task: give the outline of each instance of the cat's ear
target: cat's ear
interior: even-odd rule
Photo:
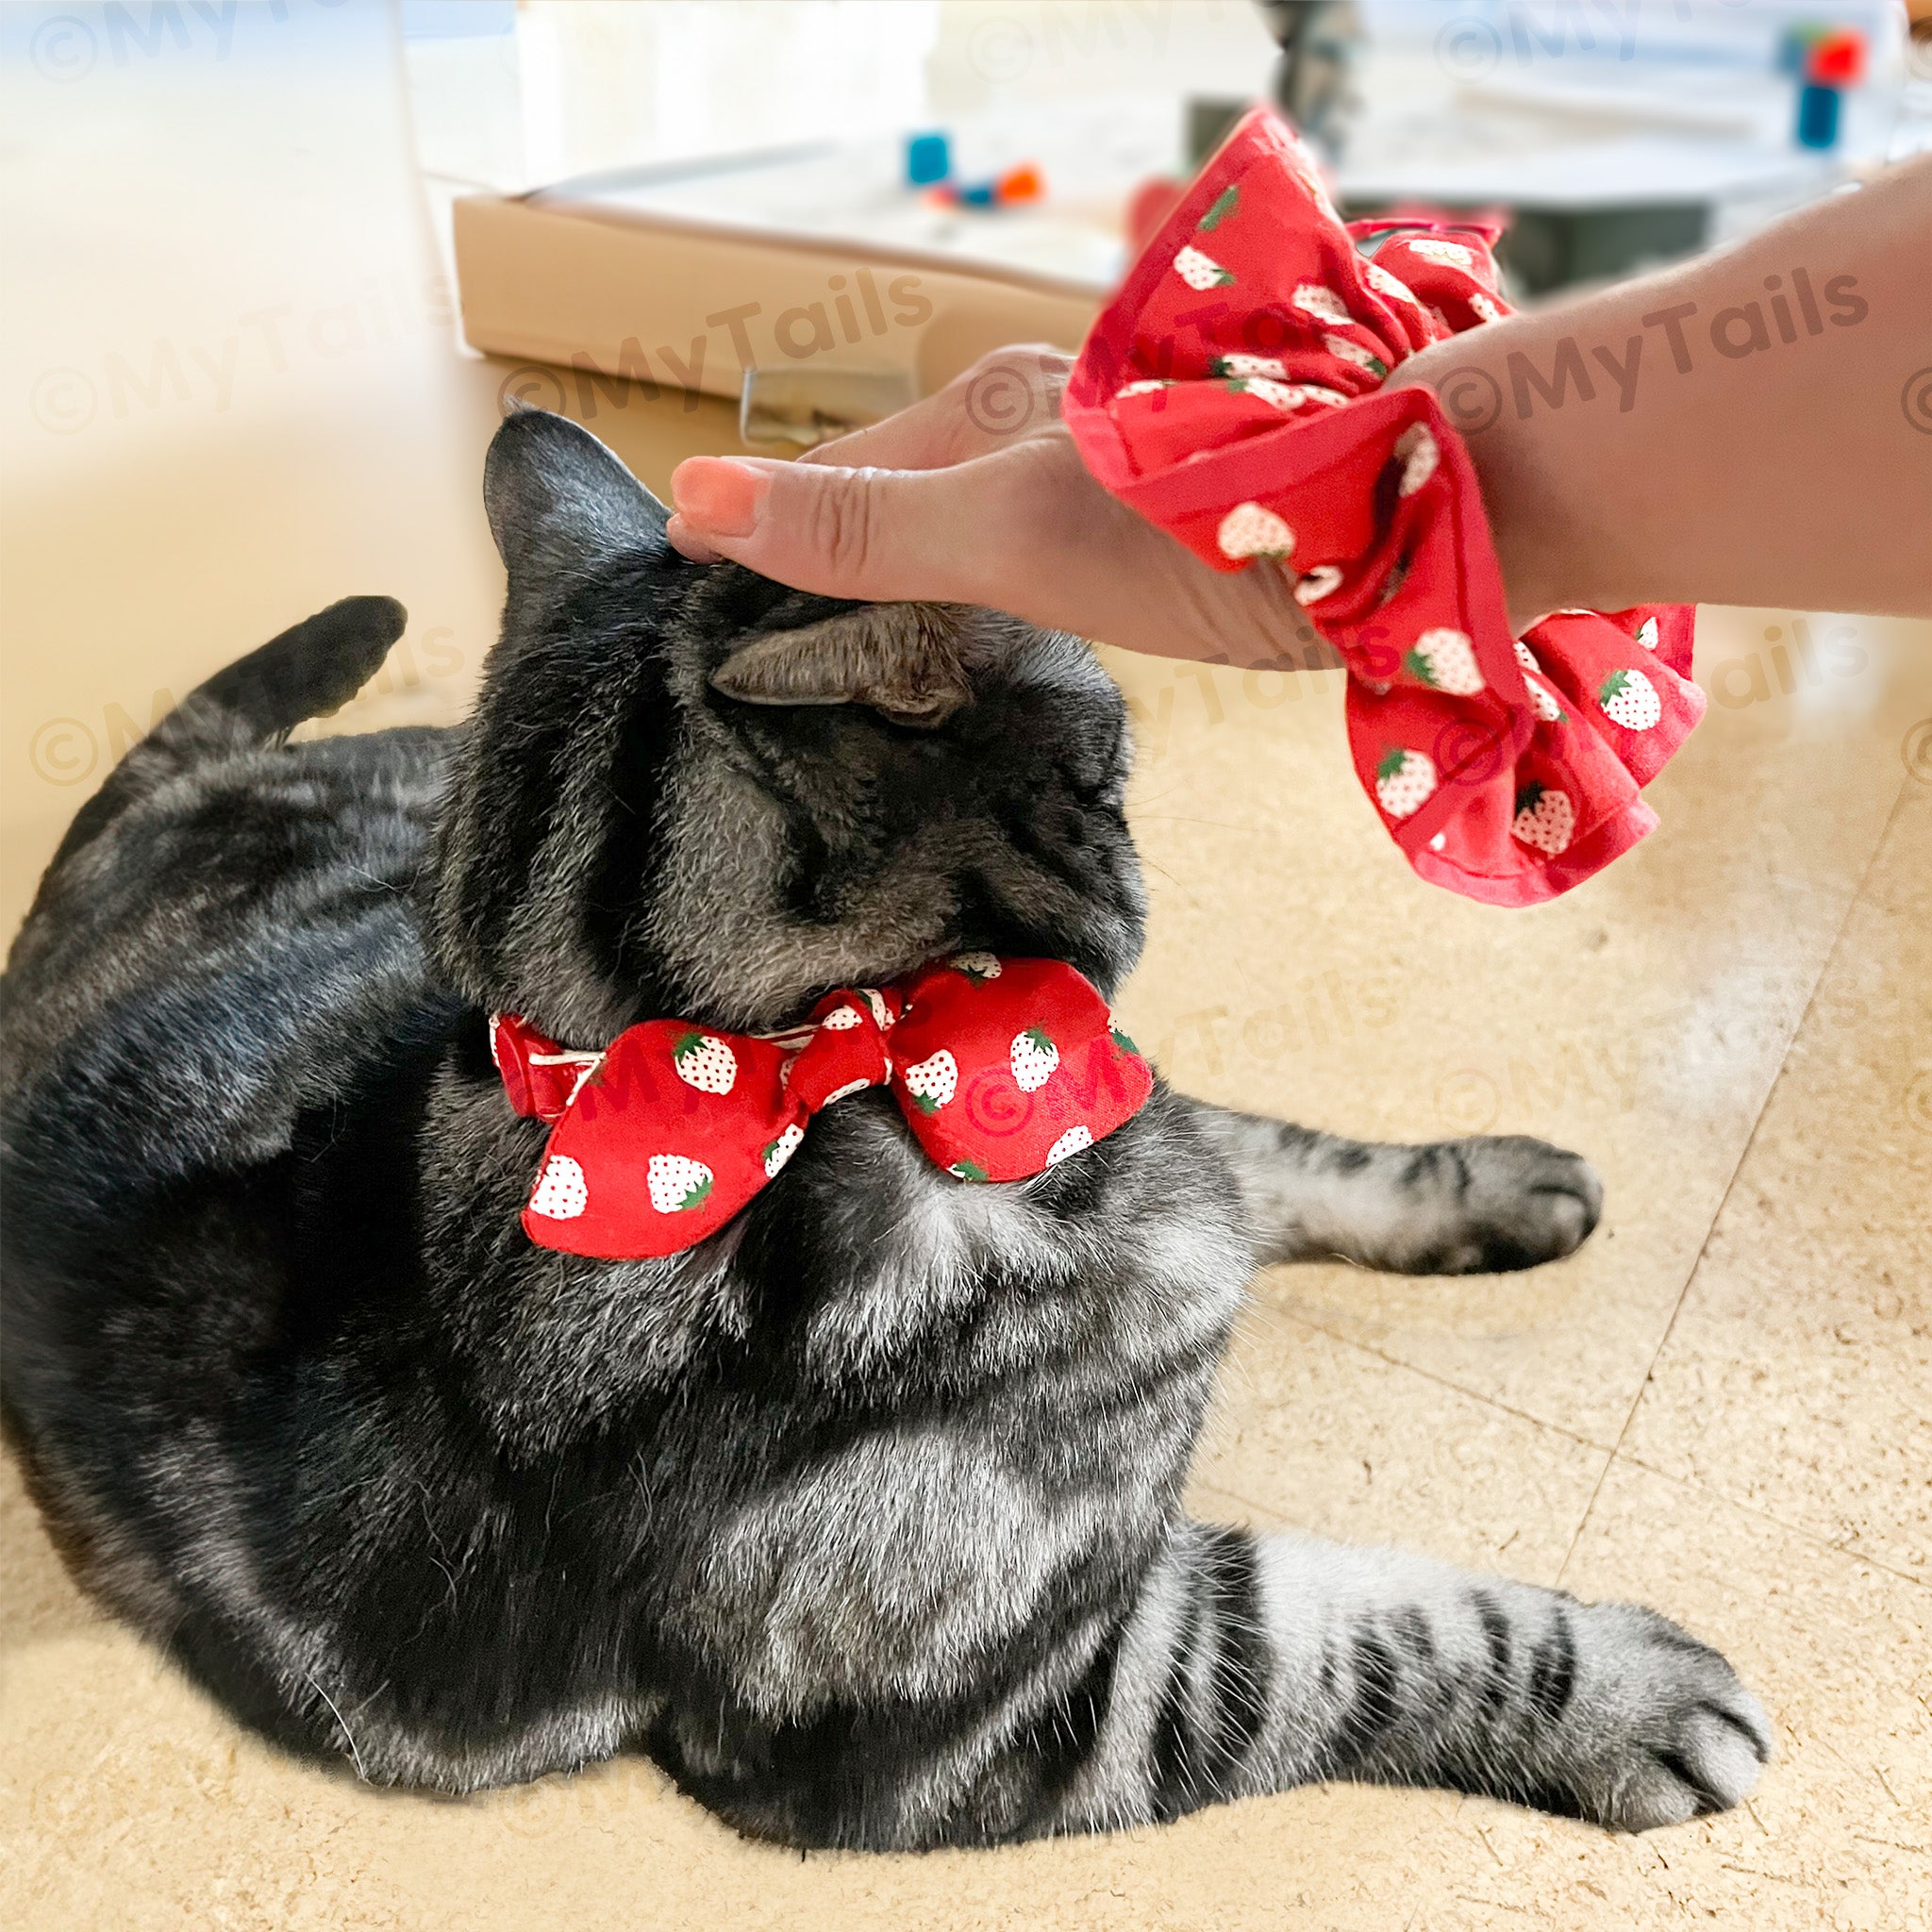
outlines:
[[[740,702],[767,706],[861,704],[874,708],[897,724],[932,728],[942,724],[973,696],[962,660],[961,629],[957,613],[944,605],[902,603],[860,606],[802,627],[761,636],[743,645],[712,674],[710,683],[722,693]]]
[[[582,565],[601,556],[659,542],[669,512],[601,441],[566,417],[520,407],[508,415],[491,442],[484,475],[485,507],[497,547],[513,581]]]

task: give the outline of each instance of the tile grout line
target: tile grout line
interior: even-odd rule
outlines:
[[[1869,1566],[1920,1590],[1932,1591],[1932,1580],[1914,1576],[1882,1557],[1847,1544],[1835,1542],[1804,1525],[1792,1523],[1713,1487],[1693,1476],[1686,1476],[1647,1462],[1635,1454],[1623,1454],[1620,1457],[1629,1465],[1680,1488],[1694,1491],[1815,1547]]]
[[[1597,1454],[1614,1457],[1620,1451],[1445,1377],[1346,1335],[1340,1334],[1299,1313],[1276,1307],[1282,1318],[1347,1349],[1356,1350],[1398,1371],[1413,1374],[1436,1386]],[[1880,1557],[1848,1544],[1834,1542],[1815,1531],[1747,1502],[1695,1476],[1677,1474],[1628,1453],[1622,1459],[1677,1487],[1691,1490],[1824,1550],[1869,1565],[1914,1587],[1932,1591],[1932,1579],[1917,1577]],[[1222,1485],[1202,1480],[1201,1487],[1268,1516],[1286,1522],[1279,1511]]]
[[[1191,1478],[1189,1486],[1217,1500],[1237,1504],[1253,1515],[1275,1524],[1280,1524],[1300,1534],[1315,1534],[1275,1509],[1240,1492],[1198,1478]]]
[[[1273,1304],[1282,1317],[1341,1345],[1357,1350],[1391,1367],[1415,1374],[1433,1384],[1598,1453],[1607,1453],[1605,1444],[1562,1424],[1551,1422],[1482,1391],[1469,1388],[1444,1374],[1386,1352],[1358,1338],[1336,1332],[1310,1317]]]
[[[1676,1299],[1670,1319],[1641,1378],[1614,1446],[1610,1448],[1557,1576],[1559,1584],[1574,1556],[1611,1467],[1615,1464],[1700,1269],[1776,1091],[1788,1069],[1790,1057],[1842,946],[1846,931],[1886,848],[1913,780],[1908,774],[1903,779],[1869,859],[1847,904],[1832,941],[1752,1124],[1751,1128]]]

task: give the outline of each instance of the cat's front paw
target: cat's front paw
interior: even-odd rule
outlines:
[[[1556,1779],[1581,1815],[1616,1829],[1642,1830],[1732,1807],[1750,1794],[1772,1754],[1773,1740],[1766,1713],[1724,1657],[1653,1611],[1626,1604],[1599,1604],[1574,1611],[1578,1641],[1578,1683],[1565,1731],[1564,1761]]]
[[[1596,1225],[1603,1203],[1603,1187],[1593,1169],[1578,1156],[1528,1137],[1493,1137],[1449,1143],[1464,1175],[1456,1235],[1442,1244],[1431,1272],[1445,1274],[1516,1272],[1567,1256],[1579,1246]]]

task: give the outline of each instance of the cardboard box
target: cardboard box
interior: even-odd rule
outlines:
[[[1099,256],[1070,230],[1066,253],[1082,258],[1080,273],[1057,275],[974,254],[818,231],[797,222],[701,218],[688,175],[659,206],[649,178],[611,176],[519,195],[475,195],[454,204],[454,237],[464,333],[479,351],[577,369],[580,381],[618,377],[737,397],[748,368],[899,375],[910,385],[908,399],[933,391],[988,350],[1011,341],[1042,341],[1074,350],[1109,291],[1111,276],[1093,272]],[[1035,246],[1053,247],[1053,235],[1035,223]],[[991,229],[994,242],[1027,231]]]

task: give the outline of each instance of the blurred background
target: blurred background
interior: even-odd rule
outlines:
[[[7,267],[1,435],[6,674],[0,922],[10,926],[66,816],[157,710],[216,663],[349,588],[395,591],[420,614],[376,697],[408,715],[455,715],[488,643],[497,586],[474,505],[479,451],[505,393],[591,420],[654,483],[696,448],[792,447],[907,401],[1002,340],[1075,341],[1121,271],[1158,182],[1181,179],[1245,104],[1285,103],[1323,153],[1346,212],[1421,206],[1507,214],[1502,259],[1519,300],[1545,299],[1719,243],[1932,140],[1932,42],[1913,39],[1900,0],[54,0],[0,7],[0,218]],[[890,268],[910,273],[890,312],[880,299]]]
[[[1041,171],[1043,208],[1113,235],[1135,183],[1199,161],[1234,108],[1265,95],[1288,109],[1333,164],[1339,201],[1353,215],[1408,201],[1514,210],[1518,287],[1547,289],[1720,242],[1863,169],[1932,140],[1932,53],[1914,62],[1898,0],[1064,0],[999,6],[976,0],[847,0],[688,7],[420,0],[401,11],[418,157],[428,178],[447,188],[529,189],[592,173],[694,162],[766,148],[942,130],[962,181],[1030,165]],[[816,213],[892,225],[894,210],[854,194],[843,209],[829,195]],[[762,192],[774,209],[788,192],[775,174]],[[1120,258],[1097,249],[1080,258],[1102,271]],[[991,253],[1010,246],[990,229],[974,239]],[[1823,77],[1813,49],[1830,42]]]

